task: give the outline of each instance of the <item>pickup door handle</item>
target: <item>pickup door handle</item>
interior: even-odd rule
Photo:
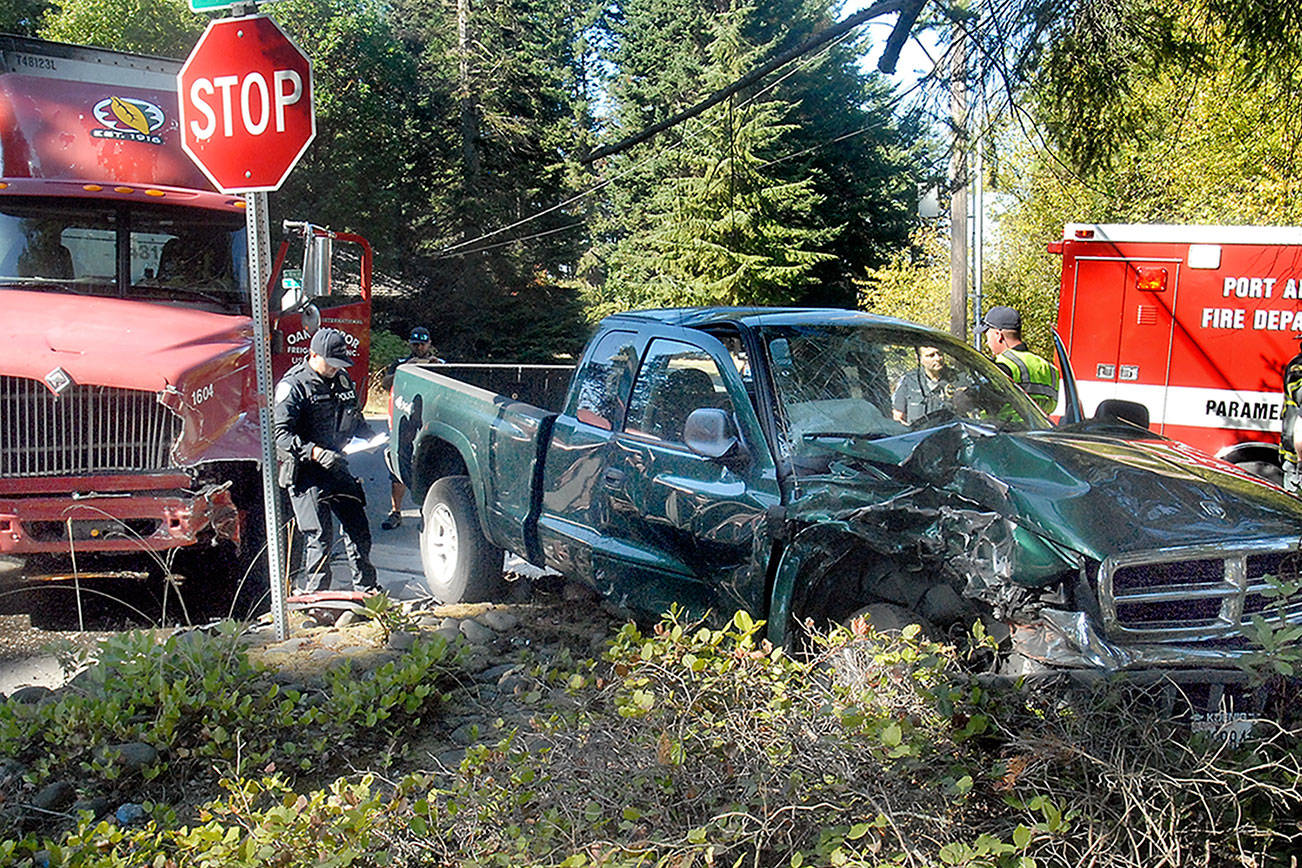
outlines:
[[[622,487],[626,477],[624,471],[614,468],[607,468],[602,475],[604,485],[610,489],[618,489]]]

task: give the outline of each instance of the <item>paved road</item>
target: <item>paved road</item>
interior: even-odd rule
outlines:
[[[357,454],[350,457],[350,466],[354,474],[362,479],[367,501],[367,512],[371,522],[373,542],[372,560],[376,567],[380,584],[393,597],[401,599],[424,596],[421,584],[422,570],[418,546],[419,531],[421,523],[419,506],[413,502],[409,493],[403,497],[403,525],[393,530],[384,530],[379,526],[389,511],[391,499],[389,476],[384,462],[382,448]],[[382,416],[367,419],[377,431],[387,429],[387,419]],[[336,582],[346,581],[347,567],[341,562],[334,567]]]
[[[403,599],[426,596],[421,580],[423,574],[418,546],[421,521],[419,505],[413,502],[410,492],[404,495],[401,527],[386,531],[379,526],[390,509],[391,498],[389,477],[383,458],[383,449],[377,449],[366,453],[357,453],[350,457],[350,466],[354,474],[362,479],[367,501],[367,510],[371,523],[373,541],[372,560],[377,568],[379,582],[392,598]],[[504,561],[507,572],[535,577],[542,572],[509,553]],[[347,580],[347,564],[340,562],[334,568],[336,583]],[[387,429],[387,417],[367,417],[377,431]]]

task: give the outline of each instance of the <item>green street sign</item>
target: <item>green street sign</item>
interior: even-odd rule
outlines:
[[[253,8],[255,2],[260,3],[268,1],[266,0],[189,0],[189,6],[192,11],[199,12],[213,11],[243,5]]]

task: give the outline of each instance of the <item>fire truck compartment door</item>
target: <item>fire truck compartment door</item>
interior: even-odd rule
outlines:
[[[1180,265],[1179,259],[1078,258],[1072,334],[1072,354],[1085,416],[1093,415],[1100,401],[1111,398],[1135,401],[1148,407],[1155,432],[1162,433],[1165,414],[1165,388],[1168,384],[1173,324]]]

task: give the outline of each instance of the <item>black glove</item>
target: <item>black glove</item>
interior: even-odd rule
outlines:
[[[318,447],[317,462],[323,469],[332,473],[337,472],[346,473],[348,468],[346,456],[343,453]]]

